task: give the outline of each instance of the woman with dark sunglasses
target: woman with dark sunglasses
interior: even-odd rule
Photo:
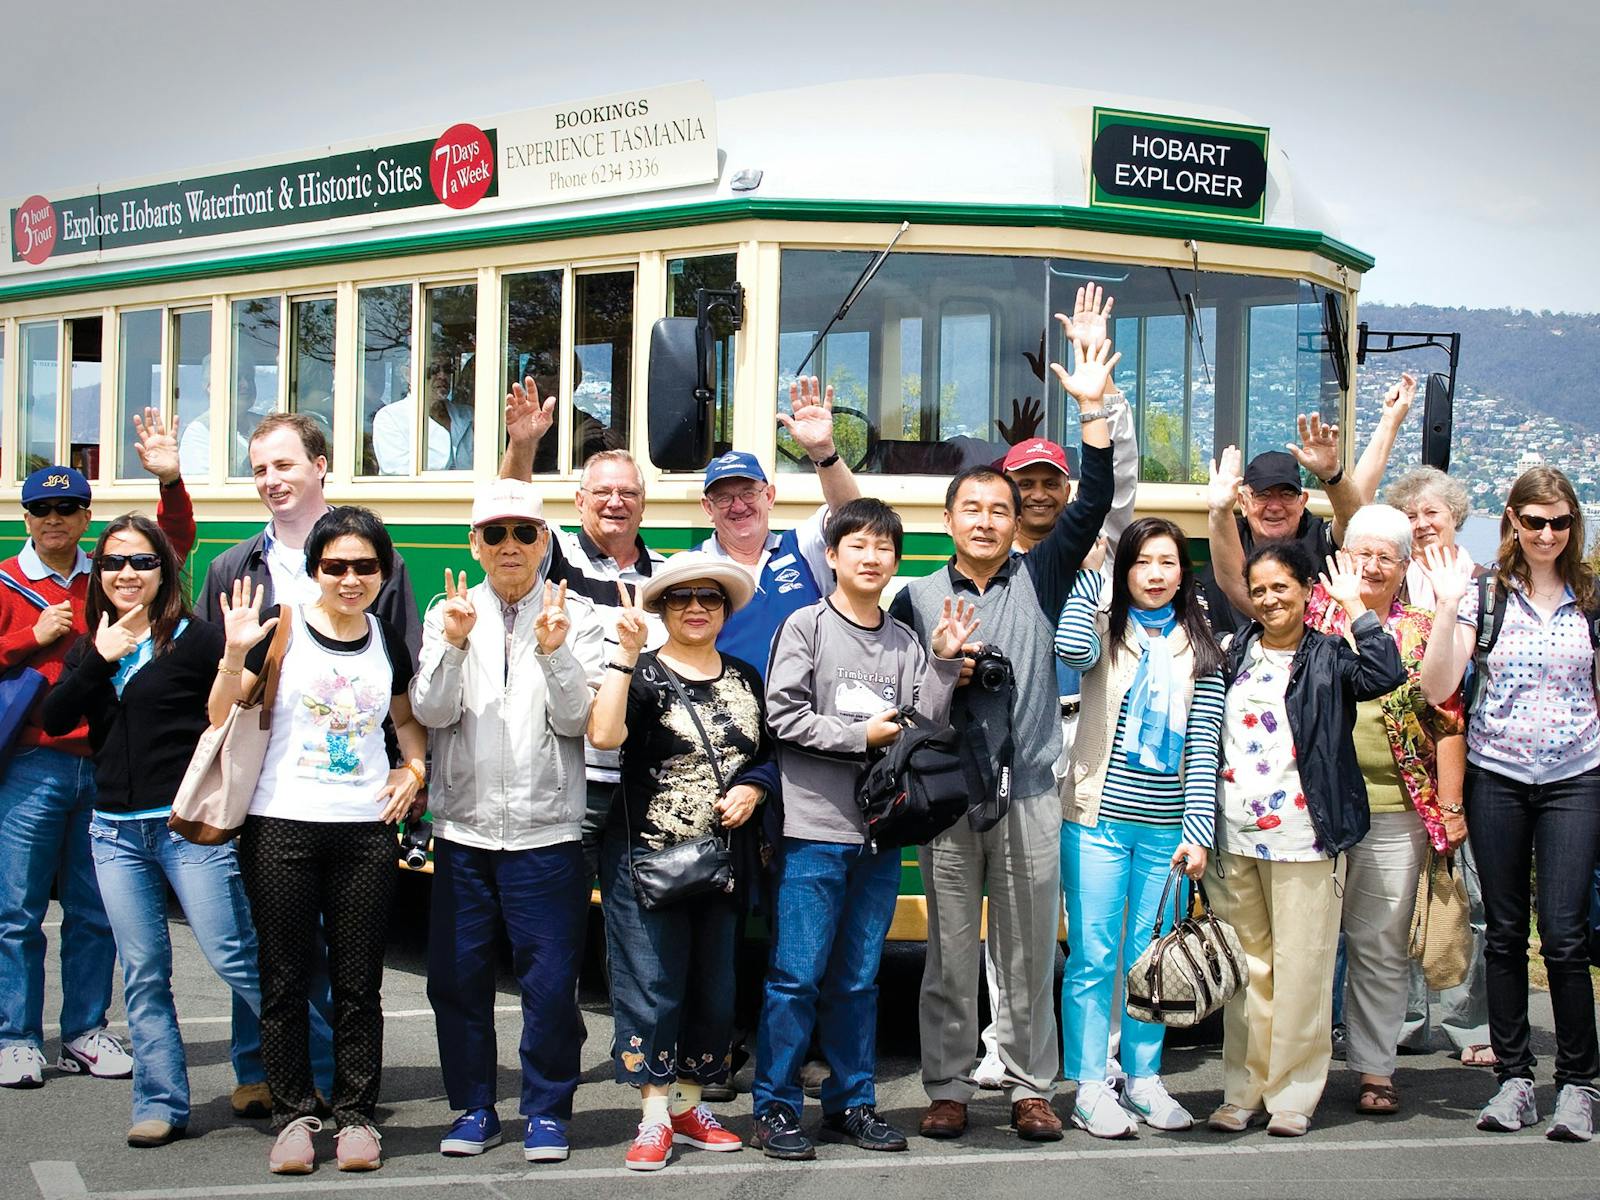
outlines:
[[[1480,590],[1472,582],[1472,564],[1463,552],[1450,561],[1433,546],[1424,551],[1424,564],[1436,595],[1436,629],[1456,628],[1455,637],[1435,636],[1422,662],[1422,684],[1431,703],[1458,686],[1475,654],[1481,622],[1496,632],[1481,664],[1482,678],[1471,681],[1465,802],[1472,853],[1477,863],[1487,919],[1485,954],[1490,1035],[1501,1088],[1478,1116],[1479,1129],[1512,1132],[1538,1122],[1528,1010],[1528,952],[1531,888],[1536,886],[1538,928],[1556,1022],[1555,1110],[1545,1135],[1553,1140],[1590,1141],[1600,1056],[1589,960],[1589,913],[1596,859],[1600,856],[1600,710],[1593,628],[1600,615],[1600,591],[1587,561],[1583,512],[1567,476],[1543,465],[1519,475],[1506,500],[1488,612],[1480,611]]]
[[[178,555],[156,523],[135,512],[111,521],[96,543],[85,617],[89,629],[68,652],[62,677],[43,702],[41,716],[46,732],[59,736],[87,720],[98,794],[88,834],[96,875],[121,960],[134,1063],[131,1147],[161,1146],[183,1135],[190,1119],[190,1100],[185,1056],[172,991],[172,951],[167,922],[166,891],[171,885],[206,960],[253,1010],[260,1004],[256,941],[233,844],[197,846],[167,830],[171,804],[200,735],[207,726],[205,703],[224,643],[222,631],[190,613]]]
[[[420,813],[426,735],[411,713],[407,690],[414,669],[399,632],[368,611],[395,562],[392,544],[380,518],[366,508],[332,508],[316,522],[305,545],[308,572],[320,587],[317,601],[263,615],[261,588],[240,580],[222,601],[227,642],[208,701],[211,720],[219,725],[266,667],[270,636],[281,619],[290,623],[288,643],[279,666],[265,761],[240,841],[239,856],[260,942],[262,1042],[277,1138],[268,1159],[273,1174],[305,1174],[315,1167],[312,1135],[321,1129],[309,1060],[306,993],[319,925],[326,939],[334,1010],[335,1087],[329,1100],[338,1126],[336,1153],[339,1170],[373,1170],[381,1165],[379,1136],[373,1124],[381,1074],[383,1021],[380,995],[386,930],[397,868],[394,822]],[[391,770],[384,732],[385,718],[392,720],[405,765]]]

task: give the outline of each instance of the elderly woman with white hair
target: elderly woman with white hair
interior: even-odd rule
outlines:
[[[1456,849],[1467,837],[1462,805],[1465,759],[1464,723],[1457,695],[1438,708],[1426,703],[1420,684],[1421,662],[1433,622],[1432,612],[1399,599],[1412,555],[1413,523],[1402,510],[1386,505],[1367,505],[1355,512],[1346,528],[1344,550],[1361,574],[1363,603],[1380,617],[1397,646],[1408,681],[1388,695],[1358,704],[1354,735],[1357,758],[1368,793],[1372,824],[1366,836],[1349,850],[1343,910],[1348,966],[1345,1009],[1348,1066],[1360,1073],[1358,1111],[1379,1116],[1398,1112],[1401,1104],[1393,1083],[1397,1043],[1408,1001],[1408,936],[1420,870],[1430,845],[1441,853]],[[1347,613],[1318,585],[1307,607],[1306,624],[1322,631],[1348,637]]]
[[[1434,467],[1423,466],[1410,470],[1385,490],[1384,503],[1402,512],[1409,522],[1412,542],[1411,561],[1407,567],[1402,595],[1406,602],[1431,611],[1435,607],[1432,588],[1419,560],[1429,545],[1439,547],[1453,557],[1457,547],[1456,536],[1470,513],[1470,496],[1463,482]]]

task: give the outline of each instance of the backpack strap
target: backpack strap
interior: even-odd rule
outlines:
[[[1505,617],[1508,601],[1508,592],[1498,586],[1497,572],[1489,571],[1477,580],[1479,604],[1477,637],[1471,662],[1473,671],[1463,707],[1469,712],[1473,709],[1482,690],[1487,673],[1489,656],[1496,642]]]

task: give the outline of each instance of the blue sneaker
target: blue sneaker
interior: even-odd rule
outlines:
[[[501,1144],[502,1138],[501,1124],[495,1111],[489,1108],[478,1108],[466,1112],[456,1119],[440,1143],[440,1152],[447,1156],[474,1156]]]
[[[524,1158],[531,1162],[564,1162],[569,1156],[570,1148],[564,1124],[560,1120],[550,1117],[529,1117],[527,1124],[527,1129],[524,1141]]]

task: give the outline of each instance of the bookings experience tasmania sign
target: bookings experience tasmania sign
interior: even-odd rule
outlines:
[[[1092,174],[1089,197],[1090,207],[1168,214],[1193,215],[1242,222],[1264,222],[1269,132],[1268,128],[1101,108],[1093,111]]]
[[[717,179],[714,103],[704,83],[689,83],[503,115],[487,128],[461,122],[440,133],[383,144],[338,148],[327,154],[292,161],[248,164],[193,178],[117,186],[61,199],[33,195],[9,208],[9,254],[0,258],[0,274],[85,256],[95,262],[164,252],[166,243],[243,244],[296,236],[306,223],[331,223],[330,231],[434,218],[453,210],[507,209],[684,186]]]

